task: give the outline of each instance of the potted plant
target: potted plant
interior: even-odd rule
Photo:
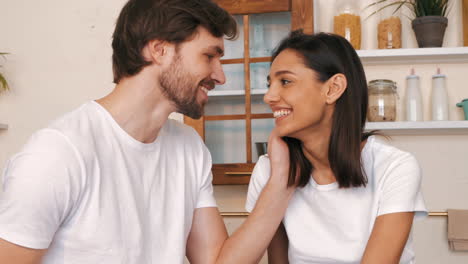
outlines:
[[[10,90],[9,89],[9,87],[7,82],[4,76],[0,73],[0,93],[4,91]],[[7,54],[9,53],[1,52],[0,51],[0,56],[2,56],[2,57]]]
[[[405,5],[410,9],[414,16],[412,21],[412,25],[419,47],[441,47],[442,45],[445,32],[448,22],[447,16],[448,10],[449,0],[379,0],[369,5],[368,7],[380,4],[388,3],[373,13],[374,14],[382,10],[391,6],[396,6],[395,12]]]

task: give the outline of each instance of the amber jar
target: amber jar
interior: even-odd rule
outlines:
[[[338,0],[337,3],[339,7],[337,12],[334,17],[334,33],[343,37],[347,39],[351,43],[353,47],[357,50],[361,48],[361,18],[359,14],[359,8],[355,0]]]
[[[385,8],[380,11],[380,20],[377,27],[378,49],[397,49],[402,47],[402,39],[401,35],[402,27],[400,16],[400,11],[394,11],[390,8]]]
[[[375,122],[396,121],[396,108],[398,96],[396,83],[390,80],[383,79],[371,80],[368,85],[369,103],[368,112],[367,117],[369,122]]]

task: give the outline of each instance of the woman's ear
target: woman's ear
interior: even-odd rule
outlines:
[[[347,87],[347,80],[344,74],[338,73],[331,77],[327,82],[329,87],[328,91],[326,95],[326,103],[329,104],[334,104],[341,96],[345,91]]]

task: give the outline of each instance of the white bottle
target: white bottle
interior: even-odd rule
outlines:
[[[449,120],[448,103],[448,96],[446,88],[446,76],[440,73],[440,69],[438,69],[437,74],[432,76],[432,120],[441,121],[445,120]]]
[[[421,93],[420,88],[420,81],[419,76],[415,75],[414,69],[411,69],[411,75],[406,77],[406,121],[423,121],[423,109]]]

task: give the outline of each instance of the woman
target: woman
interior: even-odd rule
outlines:
[[[260,158],[254,169],[249,187],[246,208],[250,212],[271,174],[278,170],[289,171],[288,186],[298,186],[290,202],[284,218],[268,248],[269,263],[380,263],[414,263],[414,253],[410,236],[414,215],[426,216],[425,205],[420,191],[421,177],[419,165],[412,155],[388,145],[364,130],[368,102],[367,83],[362,65],[352,46],[343,37],[322,33],[308,36],[297,30],[280,43],[274,54],[269,76],[269,89],[264,98],[274,112],[276,126],[270,138],[269,154]]]

